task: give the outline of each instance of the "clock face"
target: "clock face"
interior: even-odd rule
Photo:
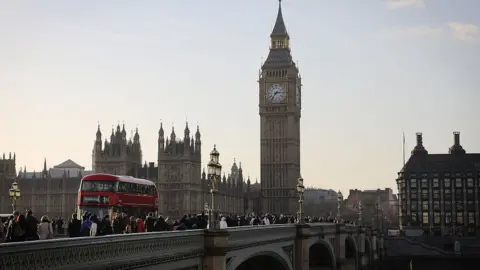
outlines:
[[[273,103],[281,103],[285,101],[285,90],[282,85],[278,84],[272,84],[268,89],[267,94],[267,98],[268,102]]]
[[[301,99],[300,86],[297,86],[296,91],[296,103],[297,107],[300,107],[301,101]]]

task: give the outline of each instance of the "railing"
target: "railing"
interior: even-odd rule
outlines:
[[[0,269],[16,270],[33,269],[127,269],[176,260],[203,256],[204,248],[204,230],[193,230],[191,231],[157,232],[136,234],[114,235],[99,237],[87,237],[33,241],[2,244],[0,248]]]
[[[247,246],[263,245],[269,242],[276,242],[287,241],[295,239],[296,235],[296,228],[295,224],[273,224],[275,225],[255,226],[248,226],[236,227],[228,228],[229,236],[229,250],[240,249]],[[270,229],[274,228],[274,230]]]

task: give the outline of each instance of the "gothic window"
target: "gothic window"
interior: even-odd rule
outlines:
[[[439,186],[439,179],[433,179],[433,186],[434,188],[438,188]]]
[[[433,190],[433,198],[437,200],[440,199],[440,191],[438,190]]]
[[[456,210],[459,211],[463,211],[464,207],[463,206],[463,201],[460,201],[456,202]]]

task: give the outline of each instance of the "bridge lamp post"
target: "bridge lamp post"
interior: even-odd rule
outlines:
[[[362,209],[362,202],[360,199],[358,206],[358,217],[360,227],[362,224],[362,213],[363,215],[362,211],[363,207]]]
[[[14,213],[16,210],[16,203],[17,199],[19,199],[21,195],[19,187],[17,182],[15,181],[11,184],[11,188],[9,190],[9,195],[12,201],[12,205],[13,211]]]
[[[341,209],[341,204],[343,200],[343,195],[341,191],[339,190],[337,198],[337,219],[340,220],[341,216],[340,207]]]
[[[297,222],[298,224],[302,224],[304,223],[303,214],[303,197],[305,189],[303,182],[303,178],[299,177],[297,181],[297,193],[299,197],[298,204],[299,202],[299,208],[297,214]]]
[[[211,217],[209,217],[209,228],[213,230],[218,228],[216,228],[216,226],[217,222],[215,210],[215,193],[218,191],[217,186],[217,182],[218,180],[221,176],[221,171],[222,167],[220,163],[219,162],[219,153],[216,149],[216,147],[214,144],[214,149],[211,151],[210,156],[210,161],[208,164],[208,172],[209,176],[211,179],[211,187],[210,191],[211,195],[211,202],[210,213]]]

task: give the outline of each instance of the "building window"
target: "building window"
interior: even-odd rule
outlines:
[[[422,210],[427,210],[428,211],[429,206],[429,202],[427,201],[423,201],[422,204]]]
[[[457,189],[455,192],[455,199],[456,201],[463,200],[463,190],[461,189]]]
[[[467,201],[467,211],[475,211],[475,207],[472,200],[468,200],[470,201]]]
[[[448,188],[451,187],[451,182],[449,178],[445,178],[444,181],[444,187]]]
[[[410,205],[411,207],[411,211],[417,211],[418,210],[417,205],[417,203],[414,203]]]
[[[433,190],[433,198],[437,200],[440,199],[440,191],[438,190]]]
[[[433,201],[433,209],[436,210],[440,210],[440,202],[438,201]]]
[[[452,211],[452,205],[451,201],[444,201],[444,205],[445,211]]]
[[[444,199],[450,200],[452,199],[451,190],[447,189],[445,189],[444,192],[445,197]]]
[[[456,202],[456,210],[459,211],[463,211],[463,201],[460,201]]]
[[[468,224],[475,224],[475,213],[473,212],[469,212],[468,215]]]
[[[416,179],[410,179],[410,187],[412,188],[416,188],[417,187],[417,183]]]
[[[411,194],[410,195],[411,199],[417,199],[418,198],[417,195],[417,190],[411,190]]]
[[[434,188],[438,188],[439,186],[439,179],[433,179],[433,186]]]
[[[463,212],[457,212],[457,216],[456,220],[457,224],[463,224]]]
[[[428,212],[424,212],[422,213],[423,219],[422,217],[423,223],[424,224],[429,224],[429,216]]]
[[[445,224],[450,225],[451,225],[452,221],[452,213],[445,213]]]
[[[473,179],[472,178],[468,178],[467,181],[467,187],[473,187],[474,186]]]
[[[428,195],[428,190],[422,190],[422,200],[428,200],[429,196]]]
[[[421,187],[424,188],[428,188],[428,180],[426,179],[422,179],[421,183]]]
[[[434,224],[436,225],[440,225],[440,213],[436,212],[434,214]]]
[[[460,178],[456,178],[455,181],[455,187],[459,188],[462,187],[462,179]]]
[[[474,198],[473,189],[467,189],[467,191],[466,189],[467,193],[466,195],[468,200],[473,200]]]

